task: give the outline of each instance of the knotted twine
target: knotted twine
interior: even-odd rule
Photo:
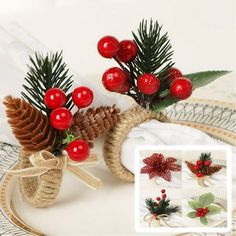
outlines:
[[[67,170],[74,174],[78,179],[89,187],[93,189],[98,189],[102,184],[101,180],[96,177],[82,168],[86,166],[88,167],[93,166],[97,164],[97,159],[96,155],[92,154],[88,159],[82,162],[75,162],[70,160],[67,156],[63,155],[56,157],[51,153],[45,150],[41,150],[43,151],[31,153],[27,159],[27,153],[21,152],[20,157],[19,168],[9,170],[5,170],[6,173],[16,176],[20,177],[20,189],[23,196],[27,202],[36,207],[46,207],[53,204],[59,192],[62,179],[62,171]],[[27,161],[30,163],[23,163]]]
[[[159,214],[161,215],[151,214],[152,213],[145,215],[144,217],[144,221],[149,223],[149,227],[151,227],[151,225],[152,221],[156,221],[158,224],[158,226],[162,226],[160,225],[163,224],[170,227],[173,227],[171,226],[166,222],[170,220],[170,216],[166,214]]]

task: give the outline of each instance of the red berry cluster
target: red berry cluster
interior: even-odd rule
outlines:
[[[198,208],[195,213],[196,217],[204,217],[209,211],[209,209],[207,208]]]
[[[158,202],[167,198],[166,191],[167,190],[163,189],[161,190],[162,196],[163,197],[157,197],[156,199]],[[158,206],[158,203],[157,204]]]
[[[100,55],[106,58],[113,58],[117,61],[121,68],[117,67],[113,67],[109,69],[104,73],[102,77],[102,81],[104,86],[108,91],[128,94],[132,88],[132,86],[137,88],[140,93],[146,95],[150,95],[157,94],[161,86],[161,80],[156,75],[149,73],[145,73],[136,78],[137,83],[131,80],[133,74],[124,67],[121,63],[128,63],[129,67],[133,67],[131,62],[135,59],[139,52],[137,44],[131,40],[124,40],[119,42],[115,37],[111,36],[105,36],[99,40],[97,47],[98,51]],[[192,93],[192,84],[190,80],[186,78],[182,75],[181,71],[176,68],[171,68],[167,73],[164,83],[169,85],[169,97],[182,100],[188,98]]]
[[[196,160],[196,163],[194,167],[194,170],[198,171],[196,174],[197,178],[198,176],[199,178],[204,176],[202,172],[202,169],[206,167],[209,167],[211,165],[211,161],[209,160],[207,160],[203,162],[202,160],[198,160],[197,162]]]
[[[52,127],[60,131],[66,130],[70,128],[73,122],[73,116],[70,110],[65,107],[67,101],[67,97],[65,92],[59,88],[52,88],[47,90],[44,97],[44,102],[47,107],[52,110],[50,114],[50,122]],[[66,149],[70,158],[75,161],[82,161],[86,159],[89,155],[89,146],[87,142],[83,140],[75,140],[69,143]],[[72,93],[72,99],[75,105],[79,108],[83,108],[88,106],[92,103],[93,99],[93,92],[88,88],[84,86],[81,86],[74,89]]]

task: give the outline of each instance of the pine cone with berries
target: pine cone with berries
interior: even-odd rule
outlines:
[[[8,118],[8,122],[12,128],[12,130],[16,138],[22,146],[24,151],[37,151],[45,149],[50,151],[54,145],[56,141],[57,134],[55,130],[51,127],[48,118],[41,112],[24,100],[19,98],[14,98],[11,96],[7,96],[4,100],[3,104],[6,106],[6,113]]]
[[[71,133],[76,137],[80,137],[85,140],[90,141],[94,140],[94,139],[103,134],[107,131],[114,127],[114,126],[117,122],[119,118],[119,115],[120,109],[113,105],[112,107],[108,106],[103,106],[96,108],[91,108],[86,111],[86,112],[81,111],[83,112],[78,111],[74,116],[74,123],[71,128]]]
[[[205,169],[202,169],[201,173],[206,176],[210,176],[218,172],[222,169],[222,166],[218,165],[211,165],[213,166],[205,167],[203,168]],[[198,172],[199,171],[195,169],[195,164],[191,162],[185,161],[185,162],[187,166],[193,174],[197,174]]]

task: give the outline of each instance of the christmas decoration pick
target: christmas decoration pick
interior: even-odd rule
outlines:
[[[205,85],[230,72],[226,70],[195,72],[197,73],[186,74],[181,70],[175,67],[175,63],[172,58],[174,53],[171,44],[168,33],[163,33],[163,27],[156,21],[141,20],[137,31],[132,32],[132,38],[127,40],[119,40],[113,36],[105,36],[98,41],[97,48],[100,55],[105,58],[111,58],[116,62],[118,66],[107,69],[101,77],[103,86],[109,91],[125,95],[133,99],[138,105],[138,107],[132,108],[124,112],[117,123],[108,135],[105,142],[104,152],[104,156],[106,163],[113,173],[119,178],[127,182],[134,182],[134,177],[132,173],[122,165],[120,156],[122,143],[132,128],[146,121],[153,119],[163,122],[171,122],[161,111],[167,107],[179,101],[189,98],[194,90]],[[154,116],[153,112],[157,113]]]
[[[148,210],[151,213],[147,214],[144,218],[144,222],[145,221],[149,222],[149,227],[151,227],[152,220],[153,221],[157,221],[160,227],[162,223],[163,224],[166,225],[170,227],[172,226],[169,224],[168,223],[171,214],[181,211],[179,206],[176,206],[170,205],[170,199],[167,198],[166,190],[162,188],[161,192],[162,196],[160,197],[156,197],[156,201],[150,198],[149,198],[145,200],[146,206]]]
[[[142,166],[140,173],[143,174],[147,174],[149,175],[149,179],[151,179],[155,177],[159,177],[164,179],[165,180],[170,182],[171,180],[171,173],[172,171],[175,172],[181,171],[181,166],[178,164],[176,159],[172,157],[168,157],[166,158],[160,153],[155,153],[151,155],[151,156],[144,159],[143,158],[143,162],[147,165],[143,167]]]
[[[94,166],[96,163],[95,157],[91,163],[90,149],[91,145],[90,141],[112,128],[118,119],[119,110],[115,106],[111,107],[90,108],[85,114],[79,110],[88,106],[93,102],[93,92],[88,87],[82,86],[75,88],[74,91],[70,91],[73,81],[65,63],[63,62],[62,53],[56,53],[44,56],[36,52],[34,57],[30,57],[31,65],[29,65],[29,70],[25,78],[27,85],[23,85],[22,98],[14,98],[8,95],[4,101],[9,124],[12,128],[14,134],[21,146],[21,151],[17,170],[10,170],[9,173],[20,176],[20,188],[24,198],[27,202],[36,207],[46,207],[53,204],[59,192],[62,179],[62,172],[66,169],[73,173],[81,180],[88,185],[96,189],[101,186],[101,181],[86,171],[81,168],[81,166],[86,166],[88,162]],[[78,106],[77,112],[73,115],[71,110],[74,105]]]
[[[214,204],[215,198],[215,197],[212,193],[208,192],[210,193],[201,194],[203,195],[199,196],[198,200],[192,200],[188,202],[189,207],[193,209],[194,211],[189,212],[187,215],[188,217],[193,219],[198,218],[200,219],[201,224],[205,225],[209,225],[208,224],[207,216],[220,213],[221,209],[222,208],[217,207],[216,204],[215,202]]]
[[[185,161],[186,164],[192,174],[191,176],[195,178],[200,186],[204,187],[208,187],[209,186],[206,182],[210,183],[210,177],[218,172],[222,169],[222,166],[212,164],[212,162],[211,153],[201,153],[201,154],[198,160],[197,160],[195,164],[191,162],[187,161]]]

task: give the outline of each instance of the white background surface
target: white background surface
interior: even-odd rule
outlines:
[[[149,18],[158,19],[169,33],[175,53],[176,66],[180,68],[185,73],[211,69],[224,69],[233,70],[235,65],[235,47],[234,0],[152,0],[146,1],[136,0],[95,0],[91,1],[73,0],[0,0],[0,11],[1,23],[7,28],[5,19],[14,21],[49,48],[56,50],[63,49],[65,58],[69,65],[83,77],[95,84],[100,84],[100,74],[108,67],[116,64],[100,57],[97,52],[96,47],[97,42],[102,35],[111,34],[121,39],[131,37],[131,30],[135,30],[141,18]],[[94,234],[101,235],[134,235],[133,224],[133,185],[123,183],[112,176],[102,162],[100,166],[92,171],[101,177],[104,182],[104,188],[96,192],[89,190],[67,174],[63,182],[62,189],[57,204],[48,209],[34,209],[22,203],[21,199],[17,199],[20,215],[31,225],[51,235],[79,235]],[[230,74],[193,94],[194,97],[203,97],[234,102],[235,97],[235,90],[234,75]],[[0,78],[9,92],[14,83],[14,78],[10,81]],[[5,59],[6,47],[0,46],[1,61]],[[101,149],[98,153],[102,160]],[[20,65],[14,64],[16,68]]]

